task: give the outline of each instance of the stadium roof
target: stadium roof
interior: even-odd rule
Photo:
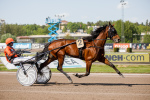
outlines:
[[[49,38],[51,36],[47,35],[31,35],[29,36],[18,36],[17,38],[21,39],[25,39],[38,38]],[[91,35],[86,33],[82,34],[75,34],[71,33],[73,34],[60,34],[56,37],[61,37],[62,38],[68,35],[68,36],[75,37],[86,37]],[[53,34],[52,36],[54,36]]]

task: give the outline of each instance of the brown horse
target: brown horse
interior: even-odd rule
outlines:
[[[117,43],[120,42],[120,38],[117,32],[113,26],[109,23],[110,24],[99,28],[95,31],[92,32],[90,37],[84,38],[84,48],[82,48],[82,56],[81,54],[82,60],[85,60],[86,64],[86,73],[84,74],[75,74],[76,77],[80,78],[86,76],[88,76],[90,73],[91,66],[93,62],[97,61],[105,63],[107,65],[108,65],[114,69],[119,75],[123,76],[119,70],[110,62],[104,57],[105,52],[104,51],[104,46],[107,39],[108,38],[109,38],[115,42]],[[40,70],[44,67],[46,66],[53,61],[58,59],[58,65],[57,70],[58,70],[62,73],[72,82],[72,80],[68,74],[64,72],[62,67],[63,65],[65,55],[68,55],[72,57],[79,58],[79,51],[76,44],[76,40],[60,39],[47,44],[42,52],[50,51],[52,52],[49,52],[48,58],[45,62],[41,64],[39,69],[38,71],[40,74]]]

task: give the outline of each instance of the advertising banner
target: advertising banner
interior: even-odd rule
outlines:
[[[14,49],[31,49],[31,43],[14,43],[13,46]]]
[[[0,57],[1,62],[4,64],[7,69],[18,69],[16,66],[10,63],[6,60],[6,57]]]
[[[82,60],[75,58],[65,58],[64,61],[63,68],[73,68],[86,67],[85,61],[84,63]],[[6,60],[6,57],[0,57],[1,62],[5,65],[7,69],[18,69],[19,67],[20,66],[16,66],[10,63]],[[52,62],[48,65],[46,65],[50,68],[57,68],[58,64],[58,60],[56,60]],[[40,60],[39,63],[42,63],[46,60]]]
[[[82,60],[75,58],[65,58],[64,61],[63,68],[73,68],[86,67],[85,61],[84,63]],[[56,60],[54,61],[48,65],[50,68],[57,68],[58,64],[58,60]]]
[[[127,49],[128,48],[132,48],[132,44],[130,43],[114,43],[113,46],[115,48],[122,48]]]
[[[44,44],[40,43],[32,43],[32,49],[35,49],[44,48],[44,45],[46,44],[42,43]]]
[[[106,43],[104,46],[104,48],[113,49],[113,43]]]
[[[6,47],[6,43],[0,43],[0,49],[5,49]]]
[[[126,53],[122,54],[124,53],[120,54],[115,53],[113,54],[106,54],[105,57],[111,62],[150,62],[150,55],[147,53],[133,53],[135,54]]]
[[[138,50],[143,49],[141,50],[150,49],[150,43],[132,43],[132,49]]]

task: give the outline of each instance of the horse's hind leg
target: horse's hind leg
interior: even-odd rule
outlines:
[[[104,57],[101,57],[101,59],[99,59],[99,61],[105,63],[107,65],[108,65],[114,69],[118,74],[124,78],[124,77],[120,71],[110,62]]]
[[[71,83],[73,83],[72,79],[71,78],[68,74],[63,71],[62,67],[64,60],[64,56],[59,56],[58,59],[58,65],[57,70],[58,70],[66,76]]]

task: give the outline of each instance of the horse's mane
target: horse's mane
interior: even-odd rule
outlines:
[[[106,24],[105,26],[97,28],[96,30],[91,32],[91,36],[85,37],[82,39],[86,40],[90,41],[88,42],[92,41],[92,40],[97,38],[97,37],[100,33],[102,31],[108,26]]]

